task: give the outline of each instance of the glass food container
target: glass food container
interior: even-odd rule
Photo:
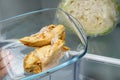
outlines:
[[[0,21],[0,46],[2,49],[2,51],[1,56],[5,56],[4,52],[5,50],[9,51],[10,54],[13,55],[13,59],[10,61],[9,66],[7,66],[7,68],[9,80],[30,80],[39,79],[52,73],[60,69],[73,63],[77,61],[85,55],[87,48],[87,39],[81,24],[73,17],[67,13],[60,9],[54,8],[48,8],[40,10],[39,10],[27,13],[10,18],[2,21]],[[25,36],[27,36],[33,34],[37,32],[43,27],[50,24],[61,24],[65,26],[66,38],[66,45],[70,47],[70,51],[67,51],[61,60],[60,60],[58,65],[54,66],[54,67],[37,74],[33,74],[25,72],[23,66],[23,62],[24,58],[30,51],[34,49],[35,48],[31,48],[24,45],[19,42],[19,39]],[[7,62],[8,61],[4,60],[4,64],[7,65]]]

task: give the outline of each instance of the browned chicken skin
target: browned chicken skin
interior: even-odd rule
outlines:
[[[36,49],[28,54],[26,56],[24,59],[24,68],[26,72],[37,73],[41,72],[47,69],[51,68],[56,65],[57,65],[57,64],[64,54],[64,52],[70,50],[70,48],[66,46],[65,45],[65,29],[63,25],[56,25],[58,26],[52,25],[48,25],[50,26],[44,27],[40,30],[41,31],[37,33],[30,36],[25,37],[20,39],[21,42],[25,45],[31,47],[36,47]]]
[[[65,31],[64,33],[65,29],[63,25],[56,25],[58,26],[53,25],[49,25],[49,26],[42,28],[39,33],[37,33],[33,35],[22,38],[20,40],[24,45],[32,47],[39,47],[50,44],[52,39],[56,37],[63,39],[65,38]]]
[[[55,66],[63,55],[64,52],[68,50],[69,50],[69,48],[65,46],[64,45],[64,41],[59,39],[52,45],[48,45],[38,48],[37,48],[26,56],[24,60],[24,67],[27,72],[39,73],[40,72],[47,69],[52,67]]]

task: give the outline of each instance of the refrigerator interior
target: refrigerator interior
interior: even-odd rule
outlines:
[[[41,79],[39,80],[120,80],[120,42],[120,25],[118,24],[116,28],[109,34],[104,36],[96,37],[91,37],[93,38],[88,37],[88,51],[84,58],[73,64],[55,72],[52,74]],[[17,15],[32,11],[44,8],[51,7],[57,7],[58,3],[59,5],[60,0],[51,0],[53,1],[47,0],[27,0],[1,0],[0,3],[0,20],[6,19]],[[9,80],[7,77],[3,80]],[[0,47],[2,45],[1,43]]]

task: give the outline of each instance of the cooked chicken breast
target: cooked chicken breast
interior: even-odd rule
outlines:
[[[48,45],[41,47],[37,48],[26,56],[24,60],[24,68],[26,72],[38,73],[42,71],[50,68],[56,65],[63,55],[64,52],[68,50],[69,50],[69,48],[65,46],[64,45],[64,40],[58,39],[57,40],[56,39],[52,45]]]
[[[58,26],[52,25],[48,25],[50,26],[44,27],[40,30],[41,31],[37,33],[30,36],[25,37],[20,39],[20,43],[21,41],[24,45],[32,47],[40,47],[45,45],[49,45],[50,44],[52,39],[56,37],[57,38],[64,40],[65,38],[65,29],[63,25],[56,25]]]

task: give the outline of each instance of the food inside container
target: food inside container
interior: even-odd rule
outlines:
[[[1,30],[1,36],[0,43],[3,44],[2,49],[2,56],[4,56],[4,51],[7,50],[13,55],[13,59],[10,62],[10,67],[7,67],[8,75],[9,75],[9,79],[14,80],[19,79],[17,80],[22,79],[27,80],[45,76],[54,72],[62,68],[75,62],[83,56],[84,56],[87,48],[87,39],[82,26],[77,20],[67,13],[60,9],[52,8],[48,8],[50,9],[46,9],[35,11],[17,16],[14,17],[0,22]],[[55,36],[52,35],[52,38],[49,38],[49,36],[46,36],[47,39],[45,40],[50,40],[47,43],[47,44],[43,41],[45,44],[39,45],[41,44],[34,45],[33,47],[34,42],[36,39],[40,40],[41,36],[37,36],[42,33],[47,33],[45,27],[46,26],[50,26],[50,24],[55,24],[53,25],[55,26],[51,25],[56,28],[62,28],[58,26],[62,26],[63,30],[56,29],[56,30],[53,29],[55,32],[60,31],[60,34],[54,33],[54,35]],[[29,66],[34,68],[31,70],[25,67],[29,64],[29,62],[28,64],[29,60],[35,62],[33,61],[38,62],[37,66],[40,65],[39,71],[33,71],[37,68],[32,65]],[[50,63],[58,63],[51,67],[49,67],[47,66],[47,63],[49,64]],[[33,41],[32,45],[29,41],[32,36],[32,37],[36,37],[36,38],[32,39]],[[64,55],[59,49],[64,49],[65,51]],[[21,43],[27,40],[30,44],[23,43]],[[42,51],[46,52],[44,54],[39,54],[39,52],[43,52]],[[46,35],[51,35],[52,33],[48,33],[50,34],[43,34]],[[46,53],[47,49],[50,53]],[[4,64],[6,64],[6,60],[4,60]],[[46,54],[51,54],[51,56],[49,55],[43,55]],[[39,59],[37,58],[41,59],[36,61],[35,59]],[[45,68],[47,67],[47,69],[41,70],[44,68]],[[55,53],[54,53],[54,49],[56,49],[56,50]],[[50,47],[49,50],[48,50],[49,49],[45,47]],[[60,54],[56,53],[57,52],[61,53]],[[45,61],[40,61],[44,59]],[[44,37],[42,36],[43,39],[45,39]],[[27,39],[25,38],[23,37],[27,37]],[[62,44],[58,44],[59,42]],[[52,54],[56,54],[56,56]],[[44,57],[46,56],[46,60]],[[32,57],[35,56],[36,54],[36,57]],[[52,30],[49,31],[52,32]],[[29,37],[30,37],[29,40],[28,37]],[[57,44],[59,45],[58,47]],[[33,53],[34,55],[31,54]],[[58,56],[61,55],[63,56]],[[64,33],[65,31],[65,35]]]
[[[34,47],[36,49],[32,51],[25,56],[24,61],[24,69],[26,72],[33,73],[38,73],[53,67],[59,63],[59,61],[63,56],[65,52],[70,50],[70,48],[66,46],[65,45],[65,35],[66,37],[65,29],[63,25],[51,25],[44,27],[40,30],[41,31],[37,33],[30,36],[24,37],[20,39],[20,43],[21,42],[25,45],[30,47]]]

